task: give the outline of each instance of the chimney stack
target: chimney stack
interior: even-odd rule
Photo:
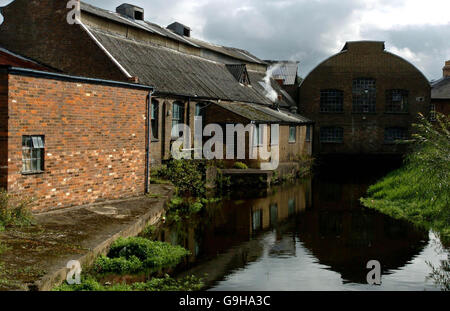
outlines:
[[[448,61],[447,62],[446,60],[445,65],[443,69],[443,75],[444,79],[446,77],[450,77],[450,60]]]

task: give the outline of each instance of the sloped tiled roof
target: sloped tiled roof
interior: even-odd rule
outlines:
[[[258,89],[241,85],[228,70],[225,65],[198,57],[181,53],[170,49],[150,44],[150,43],[132,40],[124,37],[90,28],[93,35],[130,74],[139,78],[140,83],[154,86],[159,93],[233,101],[250,102],[271,105],[272,103]]]
[[[450,99],[450,77],[445,77],[432,83],[432,87],[431,96],[432,99]]]

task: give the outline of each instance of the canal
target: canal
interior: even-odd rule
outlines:
[[[158,232],[158,239],[186,247],[192,254],[184,263],[177,267],[175,272],[177,276],[193,275],[204,277],[208,290],[259,291],[348,290],[441,290],[429,277],[433,266],[438,267],[442,261],[448,258],[448,252],[433,233],[418,228],[404,221],[399,221],[360,206],[359,199],[366,194],[368,186],[386,174],[390,169],[385,166],[372,165],[368,168],[338,169],[325,169],[315,172],[314,177],[304,179],[292,184],[276,187],[258,195],[239,196],[227,199],[184,221],[165,225]],[[378,286],[367,285],[367,263],[372,260],[380,261],[382,269],[382,284]]]

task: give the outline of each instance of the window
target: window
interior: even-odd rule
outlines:
[[[289,143],[295,143],[296,141],[296,126],[290,126],[289,129]]]
[[[376,113],[376,87],[374,79],[366,78],[361,78],[353,80],[353,113]]]
[[[271,204],[270,207],[270,222],[271,226],[276,225],[278,221],[278,205],[276,204]]]
[[[259,124],[260,125],[255,125],[253,135],[253,146],[262,146],[264,137],[263,135],[264,133],[264,129],[267,129],[267,125]],[[269,140],[269,137],[268,138]],[[269,145],[269,142],[268,143]]]
[[[343,112],[343,92],[338,90],[321,90],[320,105],[320,112],[334,113],[337,112]]]
[[[394,143],[399,140],[406,140],[407,138],[407,131],[405,128],[397,127],[393,127],[389,128],[386,128],[385,131],[385,142],[388,143]]]
[[[184,104],[180,102],[175,102],[174,104],[173,102],[172,117],[172,137],[174,137],[176,138],[180,136],[179,133],[175,133],[177,132],[173,130],[176,125],[180,124],[184,124]]]
[[[288,202],[288,216],[291,216],[295,214],[295,210],[296,204],[295,199],[290,199]]]
[[[158,121],[159,119],[159,104],[157,101],[153,101],[152,103],[151,118],[151,126],[152,136],[154,139],[158,139],[159,135]]]
[[[430,110],[430,121],[436,121],[436,103],[431,103]]]
[[[311,142],[311,125],[307,125],[306,134],[306,140],[307,142]]]
[[[256,210],[252,212],[252,227],[253,231],[257,231],[262,229],[262,211],[260,210]]]
[[[44,136],[22,136],[22,161],[23,165],[22,169],[22,173],[40,173],[44,171],[44,143],[45,139]]]
[[[342,143],[343,141],[343,128],[337,127],[325,127],[320,129],[320,141],[323,143]]]
[[[408,100],[409,92],[406,90],[402,90],[394,89],[392,90],[387,90],[386,93],[386,112],[393,113],[404,113],[408,112]]]

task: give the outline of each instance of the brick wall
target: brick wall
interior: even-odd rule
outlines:
[[[10,74],[9,78],[8,177],[8,192],[35,197],[35,210],[59,208],[83,204],[108,199],[114,199],[144,194],[145,171],[146,121],[146,101],[147,91],[122,87],[72,82],[53,79],[31,77]],[[45,135],[45,173],[30,175],[22,175],[22,135]]]
[[[430,109],[430,84],[423,74],[412,65],[399,57],[384,51],[384,44],[380,42],[354,42],[347,45],[347,51],[338,54],[328,59],[313,70],[306,78],[299,89],[299,112],[316,122],[315,129],[314,152],[324,154],[402,154],[405,150],[404,146],[384,143],[384,132],[386,127],[404,127],[411,131],[411,124],[417,120],[417,114],[421,112],[428,116]],[[376,80],[376,113],[352,113],[352,81],[357,78],[372,78]],[[337,89],[343,91],[344,96],[343,105],[344,113],[320,113],[320,93],[321,89]],[[386,113],[386,91],[390,89],[404,89],[409,91],[409,113],[401,114]],[[320,128],[324,126],[338,126],[344,128],[344,143],[319,143]]]
[[[8,76],[6,72],[0,68],[0,188],[6,188],[7,180],[8,149],[8,86]]]
[[[67,20],[67,0],[41,0],[37,1],[23,0],[15,0],[3,10],[4,21],[0,28],[0,44],[9,50],[70,74],[120,81],[127,81],[126,77],[79,25],[68,25]]]

